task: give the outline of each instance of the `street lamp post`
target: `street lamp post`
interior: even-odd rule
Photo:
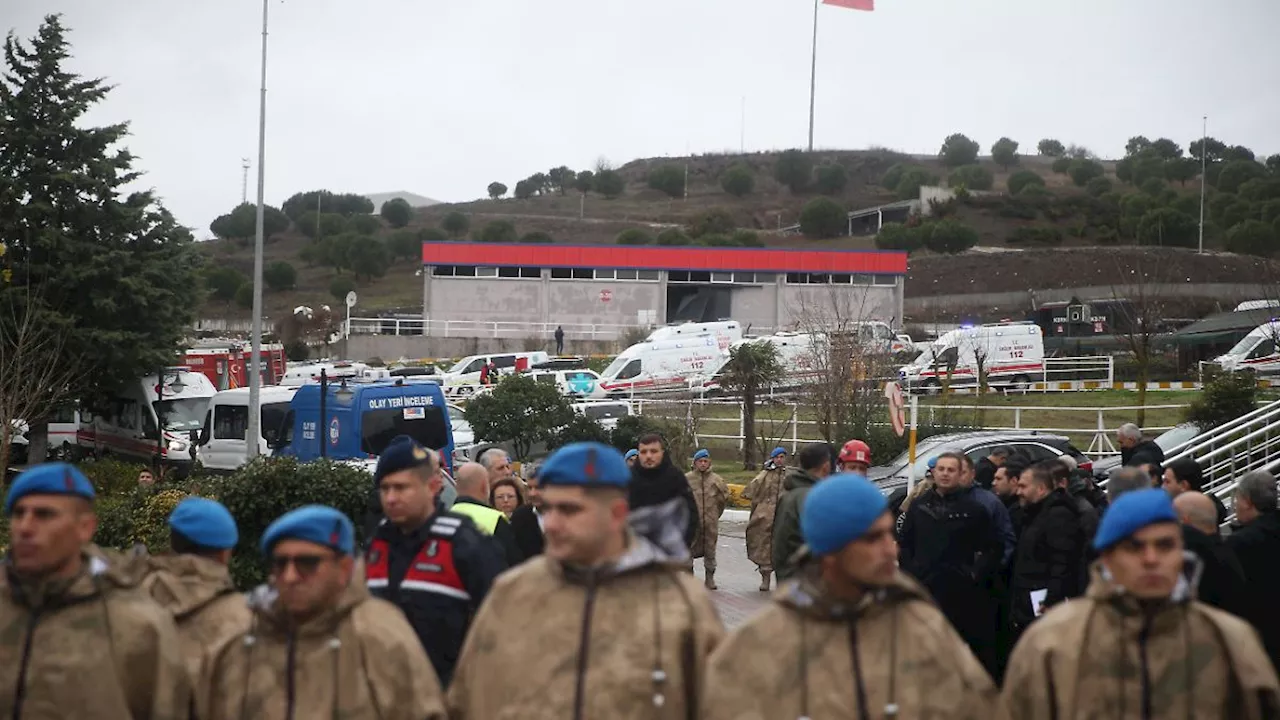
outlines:
[[[247,426],[246,459],[252,461],[259,453],[258,439],[261,435],[261,417],[260,413],[263,280],[265,150],[268,16],[269,0],[263,0],[262,13],[262,35],[258,167],[257,207],[255,229],[251,354],[250,373],[249,414]]]
[[[1204,217],[1206,184],[1207,154],[1206,142],[1207,140],[1207,115],[1202,117],[1202,139],[1201,154],[1202,165],[1200,179],[1199,233],[1198,252],[1203,254],[1204,250]]]

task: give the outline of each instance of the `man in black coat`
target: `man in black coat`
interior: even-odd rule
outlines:
[[[1152,440],[1145,439],[1140,428],[1136,424],[1126,423],[1117,429],[1117,443],[1121,449],[1122,465],[1136,467],[1147,464],[1159,467],[1163,465],[1164,455],[1162,448]]]
[[[1171,463],[1163,469],[1162,482],[1162,488],[1175,499],[1185,492],[1201,492],[1203,488],[1203,474],[1199,465],[1193,458],[1182,458]],[[1215,515],[1218,526],[1226,522],[1229,513],[1217,495],[1210,494],[1205,497],[1215,506]]]
[[[1052,463],[1036,463],[1022,472],[1019,479],[1019,494],[1023,509],[1023,529],[1014,558],[1010,584],[1011,588],[1010,620],[1016,637],[1049,607],[1081,594],[1082,590],[1080,571],[1085,538],[1076,503],[1055,481]]]
[[[529,560],[544,552],[544,539],[540,514],[541,500],[537,480],[538,466],[530,469],[526,479],[527,489],[527,502],[516,508],[511,517],[510,522],[516,545],[521,555],[521,561]]]
[[[1201,561],[1202,569],[1197,595],[1199,600],[1255,623],[1243,569],[1233,550],[1226,545],[1219,533],[1215,504],[1201,492],[1187,491],[1174,497],[1174,505],[1182,524],[1185,549],[1195,554]]]
[[[944,453],[938,457],[933,472],[935,486],[913,501],[905,514],[900,539],[901,567],[924,585],[945,615],[987,670],[994,675],[998,656],[995,651],[997,606],[999,601],[990,590],[1001,568],[1004,550],[1000,529],[988,506],[973,497],[977,489],[963,486],[962,479],[966,473],[966,458],[958,453]]]
[[[1280,512],[1277,508],[1277,491],[1276,478],[1267,471],[1253,471],[1244,475],[1237,485],[1233,505],[1238,521],[1244,526],[1227,537],[1226,543],[1235,553],[1244,572],[1251,598],[1263,612],[1258,614],[1255,626],[1274,665],[1280,668],[1280,614],[1274,610],[1280,606],[1280,574],[1275,567],[1280,554]]]
[[[632,510],[664,504],[676,498],[682,498],[688,510],[684,527],[680,528],[686,543],[691,548],[697,528],[696,520],[698,515],[696,501],[689,483],[682,471],[675,467],[668,455],[664,438],[655,432],[640,436],[637,442],[638,462],[632,469],[632,481],[628,490],[630,506]]]
[[[978,460],[975,464],[975,472],[974,485],[991,491],[997,469],[1006,463],[1011,453],[1007,447],[999,446],[990,450],[988,455]]]

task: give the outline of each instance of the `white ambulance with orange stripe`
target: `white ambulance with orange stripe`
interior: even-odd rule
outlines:
[[[108,455],[177,467],[181,471],[188,471],[194,463],[196,441],[203,426],[205,415],[216,391],[211,381],[203,374],[186,367],[170,367],[163,370],[160,377],[154,374],[128,384],[112,398],[108,413],[93,416],[91,421],[83,422],[77,434],[78,442],[83,449],[99,457]]]
[[[728,351],[715,335],[708,334],[651,342],[641,342],[626,349],[602,372],[598,385],[606,394],[613,397],[675,389],[687,390],[693,382],[709,376],[722,365]]]
[[[1014,322],[962,327],[945,333],[932,343],[911,363],[899,369],[900,380],[905,388],[928,393],[938,392],[945,385],[952,388],[973,387],[977,385],[980,373],[986,373],[988,387],[1026,390],[1035,382],[1044,378],[1044,345],[1041,327],[1031,322]]]

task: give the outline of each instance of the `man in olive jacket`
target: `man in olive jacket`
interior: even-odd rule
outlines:
[[[800,530],[800,513],[805,497],[819,481],[831,473],[831,447],[824,443],[814,443],[804,447],[797,456],[799,467],[788,467],[783,483],[784,493],[779,501],[774,522],[772,545],[772,557],[779,584],[795,575],[796,570],[792,558],[804,543]]]
[[[77,469],[62,462],[33,467],[19,475],[6,494],[4,510],[9,520],[11,546],[0,577],[0,708],[14,718],[65,718],[113,720],[172,720],[189,716],[192,686],[185,668],[173,619],[141,591],[130,576],[88,548],[98,522],[92,505],[95,495],[90,481]]]

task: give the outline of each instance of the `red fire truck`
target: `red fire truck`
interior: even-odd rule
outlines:
[[[183,365],[206,376],[218,391],[248,386],[252,354],[250,342],[234,339],[197,340],[195,345],[184,354]],[[287,363],[282,343],[263,343],[262,348],[261,381],[263,385],[277,385],[285,375]]]

